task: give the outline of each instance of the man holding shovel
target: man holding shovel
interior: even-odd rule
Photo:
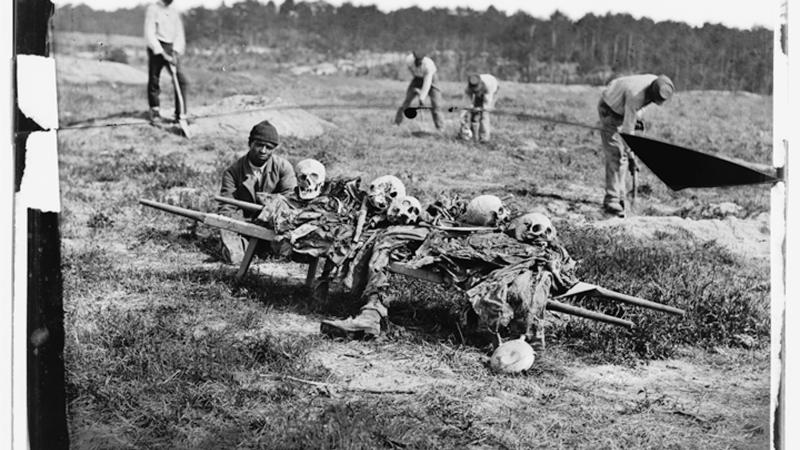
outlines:
[[[443,119],[439,107],[442,100],[442,95],[438,85],[437,67],[431,58],[427,57],[423,53],[415,51],[407,57],[406,62],[407,66],[413,77],[407,89],[405,100],[396,113],[395,124],[399,125],[403,120],[406,108],[410,107],[413,101],[417,99],[421,107],[429,97],[430,101],[430,108],[437,131],[443,129]]]
[[[144,26],[144,34],[147,45],[148,65],[148,86],[149,120],[154,123],[161,118],[159,97],[160,93],[159,83],[161,71],[165,66],[173,79],[173,84],[175,88],[175,121],[179,123],[185,123],[186,115],[186,87],[188,83],[179,62],[179,55],[185,52],[185,39],[183,27],[179,12],[172,6],[173,0],[158,0],[153,4],[149,5],[146,11]]]
[[[671,80],[665,75],[642,74],[625,76],[613,80],[603,91],[598,106],[598,112],[602,128],[601,134],[602,146],[605,157],[605,194],[603,204],[605,211],[621,217],[625,215],[625,206],[624,201],[626,193],[625,175],[624,171],[627,167],[633,176],[635,185],[637,167],[629,150],[619,133],[633,134],[637,130],[644,130],[644,124],[641,117],[642,109],[652,103],[659,105],[670,99],[675,88]]]

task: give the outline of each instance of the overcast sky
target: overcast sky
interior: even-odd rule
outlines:
[[[758,26],[774,29],[780,0],[753,0],[735,1],[713,0],[603,0],[468,0],[351,0],[350,3],[357,5],[376,4],[383,12],[416,5],[424,9],[435,7],[454,8],[458,6],[468,6],[473,9],[484,10],[490,5],[494,5],[497,9],[510,13],[522,10],[536,17],[545,18],[557,9],[573,19],[577,19],[589,12],[601,15],[608,12],[617,13],[628,13],[638,18],[646,16],[656,21],[669,20],[682,21],[698,27],[705,22],[720,23],[730,27],[747,28]],[[119,8],[129,8],[149,1],[145,0],[54,0],[56,6],[68,4],[84,3],[95,9],[113,10]],[[223,0],[175,0],[175,5],[183,10],[198,6],[218,7]],[[328,0],[327,4],[342,5],[342,0]],[[233,4],[237,0],[224,0],[227,5]],[[268,0],[258,0],[266,4]],[[283,0],[275,0],[279,5]]]

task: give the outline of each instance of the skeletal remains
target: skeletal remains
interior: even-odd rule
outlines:
[[[406,197],[406,190],[404,185],[397,177],[390,175],[384,175],[373,180],[368,187],[367,195],[369,203],[379,212],[386,212],[392,204],[397,200]]]
[[[420,219],[420,215],[423,209],[419,200],[406,194],[405,186],[396,176],[384,175],[373,180],[368,187],[367,196],[369,203],[380,212],[384,212],[389,223],[405,225],[416,224]],[[508,220],[509,212],[499,197],[487,194],[477,196],[469,202],[464,213],[458,220],[468,224],[480,226],[497,226]],[[547,216],[538,212],[529,212],[512,220],[507,232],[520,242],[533,243],[553,240],[556,236],[556,230]],[[310,200],[319,196],[326,179],[326,170],[322,162],[309,158],[296,163],[295,169],[298,185],[298,195],[301,199]]]
[[[502,227],[504,232],[521,242],[536,245],[553,242],[557,237],[556,229],[545,214],[538,212],[528,212],[509,221],[509,211],[500,198],[493,195],[479,195],[469,202],[464,213],[458,218],[460,222],[483,227]],[[412,225],[418,223],[423,210],[419,200],[412,196],[407,196],[405,186],[396,176],[385,175],[375,179],[369,184],[366,194],[366,202],[381,214],[373,217],[385,218],[390,224]],[[623,326],[634,327],[633,322],[565,304],[555,300],[561,297],[591,294],[677,315],[684,315],[684,310],[608,290],[598,286],[577,282],[566,293],[545,302],[547,309]],[[251,238],[251,243],[260,240],[274,240],[274,234],[257,225],[214,214],[209,214],[141,199],[142,204],[193,219],[218,228],[238,233]],[[535,353],[522,334],[520,338],[501,344],[490,358],[490,367],[498,373],[518,373],[529,369],[534,362]],[[306,159],[299,162],[295,167],[298,184],[298,196],[303,199],[312,199],[319,196],[326,177],[325,167],[315,159]],[[264,206],[218,196],[217,201],[234,205],[254,213],[262,211]],[[363,227],[367,211],[360,211],[355,236],[359,233],[358,228]],[[242,277],[251,261],[246,258],[240,267],[238,277]],[[547,266],[555,277],[560,277],[558,272],[561,268]],[[397,273],[410,274],[415,271],[405,272],[389,268]],[[565,251],[562,258],[569,259]],[[352,242],[358,242],[358,237],[354,237]],[[298,229],[309,225],[304,223]],[[427,275],[423,279],[432,279]],[[489,291],[478,293],[484,295]]]
[[[298,196],[304,200],[310,200],[319,196],[326,179],[326,170],[322,163],[314,159],[309,158],[298,162],[295,169],[298,187]]]
[[[405,196],[393,202],[387,211],[387,219],[390,223],[406,225],[416,224],[419,220],[422,207],[418,199],[412,196]]]
[[[556,230],[547,216],[538,212],[529,212],[512,220],[509,229],[514,238],[522,242],[531,243],[546,241],[550,241],[556,237]]]
[[[459,219],[462,222],[473,225],[494,227],[507,220],[509,213],[502,201],[499,197],[492,195],[479,195],[469,202],[464,213]]]

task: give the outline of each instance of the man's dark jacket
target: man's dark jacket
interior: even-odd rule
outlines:
[[[297,184],[295,175],[292,165],[285,158],[273,154],[267,161],[263,169],[262,182],[259,184],[249,164],[247,154],[242,157],[224,171],[220,195],[252,203],[261,203],[255,193],[282,194],[287,195],[292,193]],[[228,215],[234,215],[238,209],[234,206],[220,203],[219,212]],[[249,218],[258,215],[253,213],[244,215]]]

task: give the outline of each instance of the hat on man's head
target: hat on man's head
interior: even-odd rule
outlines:
[[[255,125],[251,130],[249,137],[249,143],[257,142],[262,143],[270,143],[276,145],[280,142],[278,133],[275,127],[268,121],[265,120]]]
[[[418,66],[422,64],[422,61],[425,56],[425,51],[415,50],[412,53],[414,59],[414,63],[417,67]]]
[[[660,75],[653,81],[652,85],[653,92],[661,101],[665,101],[670,99],[674,91],[674,85],[672,81],[666,75]]]
[[[476,74],[473,74],[468,76],[468,85],[471,86],[478,86],[480,82],[480,76]]]

